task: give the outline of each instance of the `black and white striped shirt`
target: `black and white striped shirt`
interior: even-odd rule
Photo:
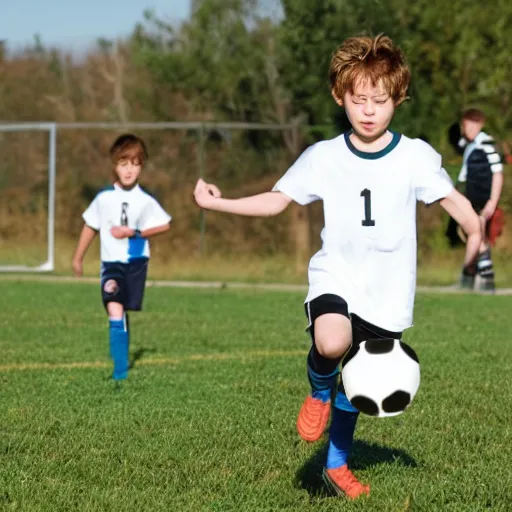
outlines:
[[[492,179],[493,173],[504,171],[500,154],[497,152],[494,139],[484,132],[480,132],[473,141],[469,142],[465,139],[461,139],[459,146],[464,147],[463,164],[458,179],[461,182],[466,182],[466,196],[471,199],[485,201],[489,199],[491,193]]]

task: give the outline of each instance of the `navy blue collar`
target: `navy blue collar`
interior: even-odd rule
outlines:
[[[346,132],[345,131],[344,136],[347,146],[352,153],[361,158],[372,160],[378,159],[384,157],[389,153],[397,146],[401,139],[401,134],[395,132],[391,132],[393,137],[390,143],[386,147],[379,151],[375,152],[365,152],[357,149],[351,141],[350,136],[353,132],[353,130],[350,130]]]

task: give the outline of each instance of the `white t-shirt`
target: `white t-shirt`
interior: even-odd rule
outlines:
[[[99,231],[101,248],[101,262],[119,262],[126,263],[139,258],[150,258],[149,241],[143,238],[131,238],[117,239],[111,235],[110,229],[115,226],[127,225],[129,227],[140,231],[164,225],[171,221],[171,217],[150,194],[146,192],[138,185],[129,190],[125,190],[116,184],[101,191],[95,198],[83,214],[83,218],[86,224],[93,229]]]
[[[379,327],[398,332],[411,326],[416,282],[416,201],[420,200],[428,204],[450,195],[454,185],[441,165],[441,156],[427,143],[395,133],[391,143],[380,152],[367,153],[357,150],[350,141],[349,132],[333,139],[316,143],[305,151],[278,182],[273,190],[282,192],[301,205],[322,199],[325,225],[321,233],[322,247],[312,258],[309,265],[309,289],[306,302],[326,293],[339,295],[347,301],[350,312]]]

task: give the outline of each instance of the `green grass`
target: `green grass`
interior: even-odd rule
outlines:
[[[148,288],[144,312],[132,315],[133,353],[138,358],[127,382],[118,390],[108,378],[109,372],[106,319],[96,285],[3,281],[0,317],[0,375],[3,410],[0,419],[0,510],[36,511],[341,511],[509,511],[512,503],[510,451],[512,444],[512,353],[509,334],[512,297],[464,295],[419,295],[416,307],[416,326],[403,336],[418,352],[422,365],[422,384],[412,407],[402,416],[386,419],[360,418],[352,464],[357,476],[373,485],[371,497],[353,503],[329,495],[319,476],[325,457],[325,440],[311,446],[299,440],[295,430],[295,417],[308,388],[304,364],[308,347],[300,293]]]

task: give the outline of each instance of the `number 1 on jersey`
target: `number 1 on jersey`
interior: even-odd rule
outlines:
[[[362,226],[375,226],[375,220],[371,220],[371,191],[368,189],[364,189],[360,194],[364,199],[364,213],[365,217],[362,221]]]

